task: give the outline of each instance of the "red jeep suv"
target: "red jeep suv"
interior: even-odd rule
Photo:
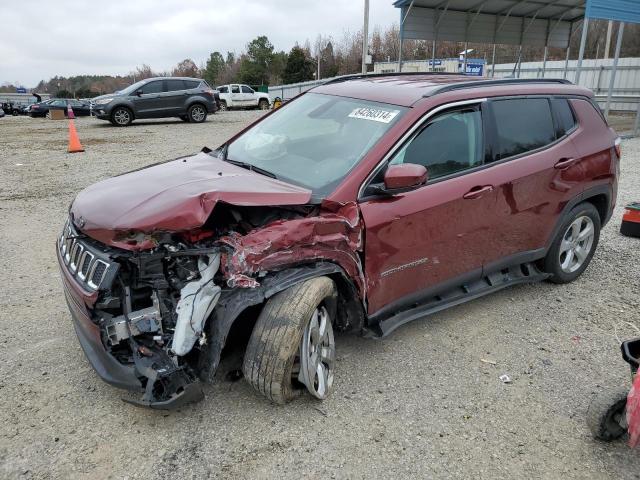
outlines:
[[[547,280],[558,283],[572,282],[587,268],[598,243],[601,228],[609,219],[615,204],[620,154],[619,138],[607,125],[589,90],[558,80],[475,79],[461,75],[397,74],[342,77],[313,89],[261,118],[218,148],[155,165],[96,183],[77,194],[57,246],[65,293],[81,346],[98,374],[110,384],[143,394],[135,403],[156,408],[172,408],[203,398],[201,382],[213,381],[227,338],[243,330],[250,331],[242,368],[246,380],[273,402],[284,403],[305,389],[322,400],[332,391],[335,362],[334,329],[381,337],[412,320],[517,283]]]

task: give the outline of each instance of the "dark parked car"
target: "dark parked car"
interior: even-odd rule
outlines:
[[[71,106],[75,116],[86,116],[90,115],[90,103],[72,99],[51,99],[44,102],[36,103],[31,106],[28,112],[31,117],[45,117],[49,118],[49,112],[52,110],[63,110],[66,117],[67,115],[67,110],[68,106]]]
[[[178,117],[185,121],[196,123],[204,122],[208,114],[217,112],[216,93],[204,80],[192,78],[172,77],[162,77],[142,80],[116,93],[94,98],[94,111],[98,119],[108,120],[115,126],[129,126],[133,120],[140,119]]]
[[[11,115],[16,116],[22,114],[23,105],[19,103],[9,102],[3,102],[0,106],[4,111],[6,115]]]
[[[3,118],[5,115],[5,113],[3,109],[1,107],[0,110],[0,118]]]
[[[336,359],[334,329],[374,336],[386,336],[402,324],[515,284],[545,280],[561,284],[576,280],[587,268],[597,247],[601,229],[610,219],[616,202],[621,142],[602,115],[590,91],[561,80],[486,80],[461,75],[391,74],[340,78],[310,90],[262,118],[218,148],[107,179],[86,188],[74,200],[56,250],[67,300],[81,345],[98,374],[112,385],[144,393],[139,404],[166,409],[203,398],[200,381],[213,381],[227,339],[248,332],[243,368],[244,377],[256,390],[278,404],[288,401],[305,389],[322,400],[331,392]]]

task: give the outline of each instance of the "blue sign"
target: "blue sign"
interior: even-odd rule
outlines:
[[[27,89],[23,87],[17,87],[16,89],[16,93],[27,93]]]
[[[484,64],[482,63],[467,63],[466,66],[466,70],[465,74],[467,75],[474,76],[482,76],[483,74],[483,70]]]
[[[438,66],[442,65],[442,60],[435,60],[435,63],[433,59],[432,59],[428,61],[429,66],[430,65],[434,65]]]

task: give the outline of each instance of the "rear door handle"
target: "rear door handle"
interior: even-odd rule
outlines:
[[[477,186],[473,187],[470,191],[463,195],[463,199],[475,199],[480,197],[486,193],[490,192],[494,189],[493,185],[487,185],[483,186]]]
[[[565,169],[569,167],[573,164],[575,163],[576,159],[572,158],[561,158],[554,166],[554,168],[559,169]]]

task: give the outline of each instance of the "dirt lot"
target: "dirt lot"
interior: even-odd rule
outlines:
[[[628,337],[635,333],[621,322],[640,322],[640,241],[620,236],[621,207],[603,233],[596,257],[583,277],[572,285],[556,286],[547,283],[515,287],[409,324],[382,341],[343,335],[337,338],[338,358],[337,391],[323,404],[306,397],[286,407],[274,406],[255,394],[247,383],[223,381],[208,389],[206,400],[175,413],[142,410],[121,402],[120,392],[100,381],[87,362],[76,339],[62,294],[53,246],[75,193],[97,180],[161,160],[195,152],[205,145],[214,147],[255,118],[259,112],[230,112],[216,115],[201,126],[174,122],[144,122],[122,130],[92,119],[79,119],[76,124],[87,153],[66,155],[66,123],[20,117],[0,119],[0,270],[0,478],[500,478],[640,478],[640,456],[621,442],[606,445],[592,440],[585,424],[585,412],[594,393],[628,383],[628,369],[621,359],[612,326],[620,323],[619,336]],[[640,199],[640,139],[624,141],[619,205]],[[506,372],[514,381],[504,385],[498,377]]]

